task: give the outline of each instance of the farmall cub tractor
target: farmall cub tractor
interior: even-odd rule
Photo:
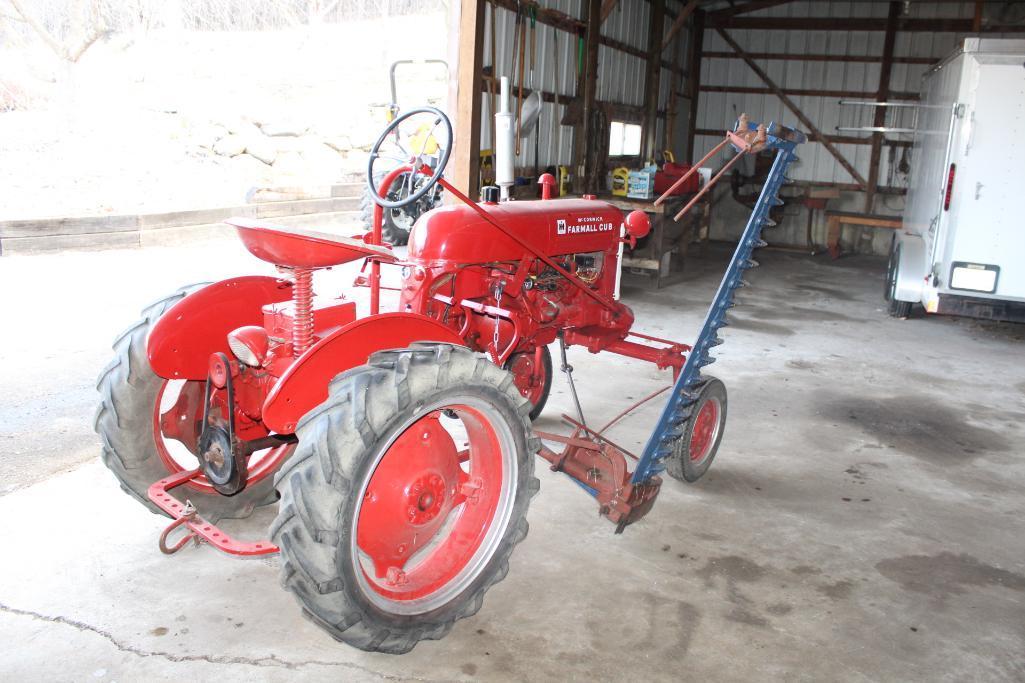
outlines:
[[[249,276],[183,289],[144,310],[144,318],[116,339],[114,360],[99,377],[101,401],[96,420],[104,461],[130,495],[173,520],[158,540],[162,551],[172,553],[194,540],[242,557],[280,553],[281,581],[299,602],[305,615],[339,640],[368,651],[404,653],[422,639],[441,639],[458,619],[478,612],[487,589],[506,575],[511,551],[527,534],[526,510],[539,485],[533,471],[537,453],[597,499],[601,513],[621,529],[650,510],[661,485],[659,471],[693,482],[709,467],[722,436],[727,404],[723,383],[700,374],[739,282],[795,145],[782,127],[742,125],[725,139],[741,153],[777,148],[777,163],[736,254],[693,348],[633,332],[634,315],[616,297],[621,245],[648,232],[644,212],[627,215],[595,198],[549,199],[553,179],[544,177],[542,200],[499,201],[498,188],[486,188],[481,202],[471,201],[441,177],[451,146],[451,126],[442,112],[427,108],[408,112],[390,123],[371,153],[368,180],[379,201],[372,233],[344,237],[238,219],[229,221],[250,253],[277,266],[280,277]],[[570,436],[533,433],[530,422],[544,407],[554,372],[548,346],[558,340],[572,388],[564,348],[573,344],[652,362],[674,374],[676,384],[642,455],[635,456],[586,425],[578,405]],[[438,182],[461,203],[434,209],[415,222],[404,261],[381,238],[381,216],[392,181],[401,175],[427,177],[400,201],[414,202]],[[440,141],[433,164],[415,149],[377,185],[373,168],[387,136],[415,117],[428,117]],[[314,272],[358,260],[365,264],[354,285],[369,287],[368,311],[340,295],[314,296]],[[216,523],[276,503],[279,509],[266,541],[252,542],[232,538]],[[381,266],[402,268],[397,310],[380,310]],[[498,175],[504,195],[512,180],[512,156],[499,147]],[[507,147],[512,145],[507,104],[498,123]],[[627,458],[639,459],[632,473]]]

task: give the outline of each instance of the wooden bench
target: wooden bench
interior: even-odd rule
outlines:
[[[843,225],[856,225],[868,227],[898,230],[903,226],[901,217],[866,214],[838,211],[827,211],[827,245],[830,255],[835,259],[841,255],[840,239]]]

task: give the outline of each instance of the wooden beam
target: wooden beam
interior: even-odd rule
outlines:
[[[665,0],[653,0],[651,5],[648,36],[649,52],[645,72],[644,97],[644,121],[642,131],[642,156],[647,159],[655,159],[657,120],[657,114],[661,76],[662,35],[664,31],[665,9]]]
[[[604,0],[601,7],[601,21],[604,22],[610,15],[617,4],[617,0]]]
[[[872,141],[870,137],[863,137],[836,135],[827,135],[819,136],[811,133],[808,137],[809,142],[820,142],[824,139],[836,144],[847,144],[870,145]],[[725,129],[706,129],[702,128],[695,131],[696,135],[722,138],[725,133]],[[885,140],[883,145],[901,148],[906,147],[911,147],[913,142],[909,140]]]
[[[679,106],[679,100],[683,94],[682,91],[685,84],[685,79],[683,75],[683,64],[684,52],[682,44],[678,44],[675,49],[674,64],[681,75],[678,76],[678,82],[674,85],[672,74],[669,81],[670,86],[667,100],[667,111],[665,127],[665,148],[672,151],[675,156],[675,130]]]
[[[586,193],[596,194],[599,187],[597,149],[598,145],[594,144],[593,115],[596,106],[598,57],[598,49],[601,26],[601,0],[586,0],[587,13],[587,30],[585,38],[585,52],[584,79],[582,87],[583,99],[583,119],[581,130],[580,156],[583,162],[577,169],[577,185]]]
[[[689,132],[683,161],[689,163],[695,159],[694,146],[700,90],[701,64],[705,26],[705,11],[697,10],[694,15],[690,33],[690,50],[688,68],[688,86],[690,102],[689,113]]]
[[[748,52],[753,59],[766,60],[797,61],[828,62],[879,63],[882,59],[877,55],[855,55],[811,54],[764,52]],[[892,61],[895,64],[910,64],[931,65],[938,62],[943,58],[921,57],[894,57]],[[704,51],[703,56],[707,58],[730,59],[742,59],[736,53],[724,51]]]
[[[975,0],[974,14],[972,24],[972,33],[980,33],[982,29],[983,5],[983,0]]]
[[[853,17],[840,18],[824,17],[727,17],[715,20],[709,19],[710,26],[717,28],[768,30],[837,31],[885,31],[887,19],[883,18]],[[969,19],[928,19],[904,18],[898,22],[898,32],[930,32],[971,33],[973,21]],[[1025,25],[993,25],[982,27],[980,33],[1025,33]]]
[[[877,93],[875,98],[876,102],[886,102],[889,98],[889,84],[890,84],[897,25],[902,9],[902,2],[890,1],[889,6],[887,25],[884,41]],[[876,188],[878,184],[883,137],[883,133],[875,132],[872,136],[868,184],[865,200],[865,213],[873,212],[876,192]],[[885,124],[887,108],[883,107],[875,107],[873,122],[873,127],[881,127]]]
[[[727,18],[750,12],[790,3],[794,0],[754,0],[738,6],[723,9],[711,12],[709,16],[715,20]]]
[[[661,49],[664,50],[672,42],[676,35],[699,4],[697,0],[691,0],[683,8],[674,21],[662,42]]]
[[[776,94],[787,108],[791,110],[802,124],[813,134],[823,138],[821,143],[840,164],[863,189],[866,185],[866,181],[836,147],[826,139],[814,124],[796,105],[790,98],[745,52],[723,28],[715,28],[721,37],[739,54],[760,79]]]
[[[479,195],[479,178],[484,28],[484,3],[473,0],[459,0],[451,3],[450,25],[458,32],[459,39],[454,47],[456,66],[454,77],[450,78],[449,111],[454,112],[453,123],[454,136],[451,161],[445,175],[453,185],[472,199]]]
[[[819,97],[856,98],[863,98],[874,99],[876,91],[833,90],[790,88],[779,88],[720,85],[700,85],[700,91],[705,92],[739,93],[754,94],[777,94],[782,91],[785,95]],[[919,94],[901,91],[890,92],[890,98],[894,100],[902,100],[915,101],[919,99]]]

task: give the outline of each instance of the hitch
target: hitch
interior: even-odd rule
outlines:
[[[171,555],[185,547],[191,539],[195,545],[206,543],[228,554],[243,556],[256,556],[272,554],[278,552],[278,547],[268,541],[250,542],[237,540],[212,523],[202,518],[189,500],[183,504],[170,494],[169,490],[182,485],[202,475],[202,471],[198,469],[178,473],[162,479],[149,486],[147,495],[150,500],[175,520],[161,533],[158,543],[161,552]],[[168,546],[167,541],[170,534],[179,527],[185,527],[186,532],[183,538],[173,545]]]

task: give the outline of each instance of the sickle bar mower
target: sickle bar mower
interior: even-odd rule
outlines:
[[[618,532],[650,511],[660,489],[662,472],[689,482],[701,477],[715,456],[726,418],[726,390],[718,380],[700,375],[742,278],[802,134],[777,126],[755,127],[742,120],[724,142],[743,154],[776,149],[776,162],[693,347],[635,332],[633,312],[618,299],[621,246],[646,235],[650,227],[643,211],[624,216],[617,208],[596,198],[552,199],[553,178],[543,175],[540,201],[500,201],[500,188],[488,187],[475,203],[442,178],[453,135],[446,115],[428,107],[407,112],[390,122],[369,156],[368,188],[381,208],[398,209],[441,186],[461,203],[428,210],[415,222],[404,259],[382,241],[380,207],[371,233],[347,237],[241,219],[230,220],[250,253],[277,266],[280,277],[248,276],[181,290],[145,310],[144,319],[115,341],[116,358],[99,378],[101,401],[96,420],[105,462],[129,494],[172,520],[159,539],[160,550],[173,553],[195,541],[238,556],[280,554],[282,584],[295,595],[305,615],[334,637],[361,649],[397,653],[445,635],[457,619],[476,613],[488,588],[506,575],[510,555],[527,530],[525,515],[539,484],[533,475],[536,452],[592,495]],[[564,350],[567,344],[632,357],[672,372],[675,384],[644,452],[635,456],[605,434],[636,405],[597,431],[585,423]],[[549,346],[557,341],[577,410],[568,436],[533,431],[531,422],[544,408],[554,374]],[[430,120],[416,129],[442,140],[428,164],[423,147],[389,174],[374,173],[384,141],[415,116]],[[371,289],[367,308],[342,296],[315,297],[315,271],[359,260],[365,264],[354,285]],[[272,504],[279,510],[266,540],[239,541],[216,526],[221,519],[246,516],[259,506]],[[402,283],[397,294],[382,302],[381,269],[401,267]],[[496,115],[496,129],[508,134],[499,150],[512,147],[507,84],[503,78],[503,111]],[[497,155],[496,179],[506,192],[513,178],[511,155]],[[390,185],[406,173],[408,196],[389,200]],[[563,445],[558,454],[542,443]]]
[[[729,143],[737,153],[676,216],[677,221],[744,155],[774,149],[776,157],[764,186],[704,320],[696,340],[674,382],[669,397],[639,458],[567,416],[562,417],[575,428],[570,438],[544,433],[543,438],[565,443],[563,451],[557,454],[543,445],[540,454],[551,463],[552,469],[566,473],[599,501],[600,513],[615,523],[617,534],[651,509],[661,484],[659,473],[666,469],[665,459],[677,456],[678,473],[689,480],[687,465],[702,468],[694,478],[704,473],[718,445],[725,409],[725,398],[706,397],[703,389],[716,389],[722,383],[707,383],[700,369],[716,361],[709,352],[725,341],[717,335],[721,328],[728,325],[727,312],[736,305],[734,297],[736,290],[749,284],[742,278],[746,271],[759,265],[752,258],[753,250],[766,244],[761,238],[762,227],[775,225],[769,217],[770,208],[783,204],[777,194],[786,181],[786,170],[797,157],[793,150],[806,139],[802,133],[773,123],[766,126],[749,123],[745,114],[738,120],[737,127],[701,161],[706,161]],[[699,163],[656,201],[656,205],[662,202],[699,167]],[[627,457],[638,461],[634,471],[628,472]],[[689,451],[680,454],[686,436],[690,436]]]

